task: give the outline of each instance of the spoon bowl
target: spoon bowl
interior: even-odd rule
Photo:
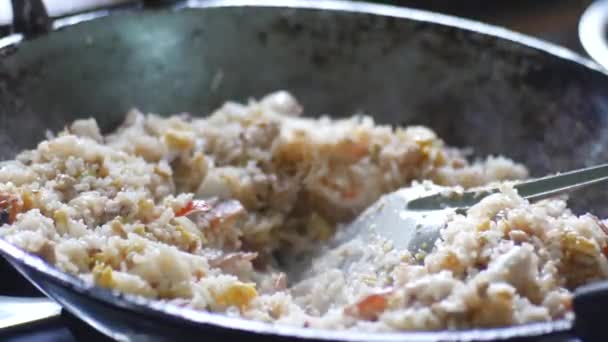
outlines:
[[[345,228],[347,237],[351,238],[357,235],[365,239],[371,235],[375,235],[392,242],[394,249],[407,250],[414,255],[420,252],[430,252],[440,235],[440,230],[445,227],[450,217],[458,213],[464,214],[468,208],[474,205],[489,195],[500,191],[499,187],[467,191],[442,187],[425,182],[384,195],[367,209]],[[567,193],[608,180],[608,163],[596,166],[580,169],[554,175],[512,184],[513,188],[524,198],[531,201],[543,199]]]

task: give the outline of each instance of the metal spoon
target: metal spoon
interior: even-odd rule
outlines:
[[[310,254],[294,257],[290,256],[281,258],[291,283],[296,284],[315,273],[313,264],[325,253],[348,243],[356,238],[366,242],[376,237],[389,241],[397,250],[408,250],[414,255],[431,252],[442,228],[444,228],[452,215],[464,212],[487,196],[500,191],[498,188],[490,188],[479,191],[458,191],[454,188],[446,188],[426,182],[419,185],[401,189],[383,196],[350,223],[341,227],[340,232],[328,245]],[[519,182],[513,186],[521,196],[531,201],[538,200],[570,192],[585,186],[608,180],[608,163],[597,166],[581,169],[546,177]],[[340,254],[339,267],[346,270],[362,256],[357,253]]]
[[[458,192],[448,191],[444,188],[430,184],[417,187],[404,188],[383,196],[345,228],[349,237],[357,236],[365,238],[375,234],[392,242],[396,249],[408,250],[414,254],[421,251],[430,252],[439,236],[440,230],[445,226],[451,215],[464,211],[490,194],[498,192],[498,188],[479,191]],[[530,201],[534,201],[570,192],[589,185],[608,180],[608,163],[597,166],[591,167],[522,182],[514,185],[519,194]]]

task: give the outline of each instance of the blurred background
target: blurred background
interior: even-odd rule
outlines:
[[[578,38],[578,23],[583,11],[594,1],[590,0],[498,0],[492,1],[484,0],[384,0],[375,2],[395,5],[399,5],[431,10],[455,15],[507,27],[513,30],[548,40],[567,47],[582,54],[583,50]]]

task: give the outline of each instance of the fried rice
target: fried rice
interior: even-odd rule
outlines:
[[[573,288],[608,276],[607,229],[604,222],[591,214],[576,216],[561,198],[530,204],[508,186],[448,222],[432,251],[421,259],[395,247],[379,237],[371,241],[351,240],[317,254],[307,279],[291,281],[276,258],[277,254],[305,255],[341,235],[341,227],[383,194],[425,180],[441,186],[475,187],[528,177],[526,167],[498,155],[470,162],[466,152],[446,145],[432,130],[421,126],[399,127],[377,124],[370,116],[360,115],[345,119],[304,117],[300,104],[288,92],[277,92],[245,104],[229,102],[205,118],[179,114],[166,117],[130,110],[123,124],[112,133],[103,135],[94,119],[77,120],[58,133],[0,166],[0,237],[46,260],[56,267],[96,285],[177,305],[272,323],[304,327],[384,331],[459,329],[502,326],[570,317]],[[357,259],[347,269],[341,264],[346,254]]]

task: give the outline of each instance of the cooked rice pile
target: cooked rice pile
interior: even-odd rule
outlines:
[[[560,199],[531,205],[507,187],[448,223],[433,251],[421,262],[407,252],[395,250],[386,241],[351,241],[318,257],[312,277],[288,288],[288,279],[273,260],[275,251],[304,252],[333,237],[338,223],[348,221],[383,194],[422,179],[442,185],[472,187],[503,180],[526,178],[526,168],[500,156],[469,164],[462,151],[447,147],[426,127],[395,128],[375,124],[370,117],[360,116],[342,120],[301,118],[301,107],[288,93],[279,92],[247,105],[228,103],[205,119],[179,115],[167,118],[130,111],[123,125],[111,135],[102,136],[94,119],[76,121],[59,134],[0,167],[1,236],[13,244],[37,254],[63,270],[101,286],[185,306],[275,323],[327,328],[348,328],[374,331],[484,327],[548,320],[567,316],[570,311],[570,288],[608,276],[606,226],[592,215],[574,216]],[[361,256],[346,275],[339,267],[345,252]]]

